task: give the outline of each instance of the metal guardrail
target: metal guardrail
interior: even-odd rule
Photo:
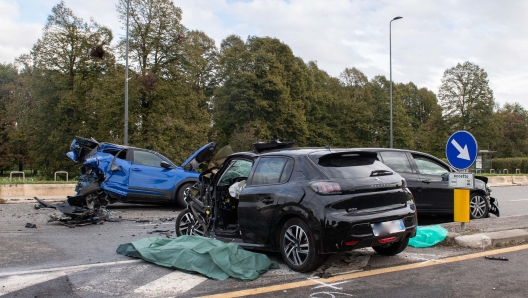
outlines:
[[[482,174],[482,169],[476,169],[475,173],[476,171],[476,174]]]
[[[490,169],[490,174],[495,174],[495,170],[494,169]]]
[[[504,169],[503,172],[503,174],[508,174],[508,169]]]
[[[521,174],[521,173],[520,169],[516,169],[516,174]]]
[[[14,171],[10,172],[10,182],[12,179],[12,175],[15,174],[22,174],[22,178],[24,182],[25,180],[25,173],[21,171]]]
[[[57,174],[66,174],[66,181],[68,181],[68,172],[64,171],[56,171],[54,174],[54,181],[57,181]]]

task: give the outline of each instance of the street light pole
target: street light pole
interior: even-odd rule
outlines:
[[[389,34],[390,46],[390,148],[393,148],[393,114],[392,93],[392,64],[391,43],[391,29],[392,21],[398,20],[403,18],[400,16],[396,17],[390,21],[390,26],[389,24],[390,30]]]
[[[127,7],[126,30],[126,46],[125,57],[126,61],[125,70],[125,103],[124,126],[124,145],[127,146],[128,144],[128,88],[128,71],[129,67],[128,63],[129,43],[129,14],[130,0],[127,0]]]

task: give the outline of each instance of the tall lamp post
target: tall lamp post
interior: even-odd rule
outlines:
[[[126,59],[125,66],[125,103],[124,126],[124,145],[127,146],[128,144],[128,68],[129,68],[128,64],[129,40],[129,14],[130,0],[127,0],[127,7],[126,30],[126,40],[125,61]]]
[[[392,64],[391,43],[391,26],[393,21],[398,20],[403,18],[401,16],[397,16],[390,21],[390,26],[389,24],[390,30],[389,34],[390,44],[390,148],[393,148],[393,113],[392,94]]]

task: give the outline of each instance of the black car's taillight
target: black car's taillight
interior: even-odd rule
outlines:
[[[310,185],[313,190],[317,193],[323,195],[341,194],[342,193],[341,188],[339,184],[334,182],[315,182]]]

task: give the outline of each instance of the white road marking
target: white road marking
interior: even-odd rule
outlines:
[[[51,272],[62,271],[60,272],[77,271],[84,270],[97,267],[101,267],[113,265],[118,265],[135,263],[144,262],[143,260],[129,260],[125,261],[119,261],[115,262],[99,263],[84,265],[68,266],[43,269],[30,270],[26,271],[18,271],[6,272],[0,273],[0,277],[21,275],[30,274],[42,273]]]
[[[0,280],[1,287],[0,288],[0,296],[8,294],[31,286],[67,275],[63,272],[55,272],[53,273],[47,273],[35,274],[23,275],[19,276],[17,275],[9,276]]]
[[[208,278],[195,274],[191,274],[185,273],[177,270],[145,285],[134,290],[134,293],[140,294],[145,296],[154,297],[159,297],[174,296],[178,294],[182,294],[188,291],[204,281],[208,279]]]
[[[520,199],[516,200],[509,200],[510,202],[523,201],[528,201],[528,199]]]
[[[332,284],[322,282],[316,279],[308,278],[308,279],[316,282],[320,284],[320,285],[313,288],[314,289],[324,287],[329,287],[333,289],[342,290],[342,288],[334,286],[335,285],[336,285],[348,282],[349,281],[345,281],[336,283],[330,283]]]

